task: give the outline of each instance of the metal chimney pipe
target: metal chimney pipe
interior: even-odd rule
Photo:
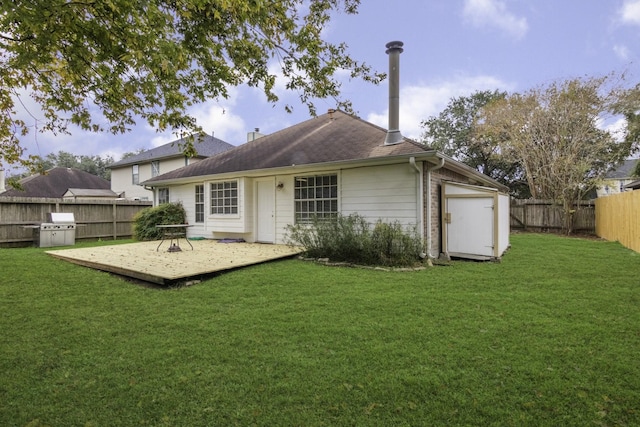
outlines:
[[[0,193],[6,191],[5,182],[5,170],[0,168]]]
[[[399,41],[393,41],[386,44],[386,52],[389,56],[389,108],[388,129],[384,144],[389,145],[396,144],[402,141],[403,137],[400,132],[399,127],[399,57],[403,50],[403,42]]]

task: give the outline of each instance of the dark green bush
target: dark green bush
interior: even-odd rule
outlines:
[[[173,224],[182,224],[186,223],[186,213],[181,203],[166,203],[158,206],[145,209],[138,212],[134,217],[134,224],[133,235],[134,239],[142,241],[147,240],[159,240],[162,236],[162,230],[157,228],[156,225]]]
[[[415,228],[407,232],[398,221],[390,224],[378,220],[373,227],[365,218],[357,214],[352,214],[347,216],[339,215],[333,219],[315,218],[308,224],[288,225],[286,236],[288,243],[304,247],[306,256],[314,258],[328,258],[333,261],[369,265],[396,266],[410,266],[419,262],[422,251],[422,241]]]

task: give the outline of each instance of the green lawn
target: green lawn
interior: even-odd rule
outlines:
[[[186,289],[158,290],[134,285],[114,276],[54,259],[38,248],[0,249],[0,426],[323,426],[460,426],[640,426],[640,255],[615,243],[545,235],[512,235],[512,246],[501,263],[459,262],[418,272],[388,272],[323,266],[296,260],[275,262],[234,271]]]

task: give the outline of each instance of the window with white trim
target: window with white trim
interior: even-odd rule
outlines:
[[[152,177],[156,177],[156,176],[160,175],[160,162],[158,161],[152,161],[151,164],[151,171]]]
[[[195,223],[203,223],[204,221],[205,198],[204,191],[204,185],[200,184],[195,186]]]
[[[238,214],[238,181],[233,181],[228,181],[211,183],[210,192],[210,199],[211,203],[210,212],[213,215],[217,214],[220,215]]]
[[[169,188],[159,188],[158,191],[158,204],[170,203],[169,202]]]
[[[132,184],[137,185],[139,184],[139,166],[138,164],[134,164],[133,166],[132,164]]]
[[[329,175],[299,176],[295,178],[294,194],[295,210],[295,217],[296,223],[303,223],[310,222],[312,218],[316,217],[321,218],[332,218],[338,215],[338,197],[337,174],[331,174]]]

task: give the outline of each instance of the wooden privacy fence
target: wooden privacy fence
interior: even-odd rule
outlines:
[[[549,200],[529,199],[512,199],[510,208],[511,222],[510,220],[511,229],[519,230],[538,231],[547,231],[558,232],[562,230],[564,218],[561,206]],[[595,204],[591,201],[582,201],[573,207],[574,211],[573,218],[573,232],[590,233],[595,233]]]
[[[610,241],[619,241],[622,245],[635,251],[640,253],[640,190],[622,193],[599,198],[596,201],[596,235]]]
[[[34,230],[24,226],[36,225],[47,221],[47,214],[53,212],[64,212],[73,213],[77,225],[76,232],[76,240],[114,239],[131,237],[133,217],[139,211],[151,206],[153,202],[143,201],[117,200],[81,200],[73,201],[54,198],[39,198],[5,197],[0,199],[0,247],[17,246],[24,246],[32,244],[34,240]]]

